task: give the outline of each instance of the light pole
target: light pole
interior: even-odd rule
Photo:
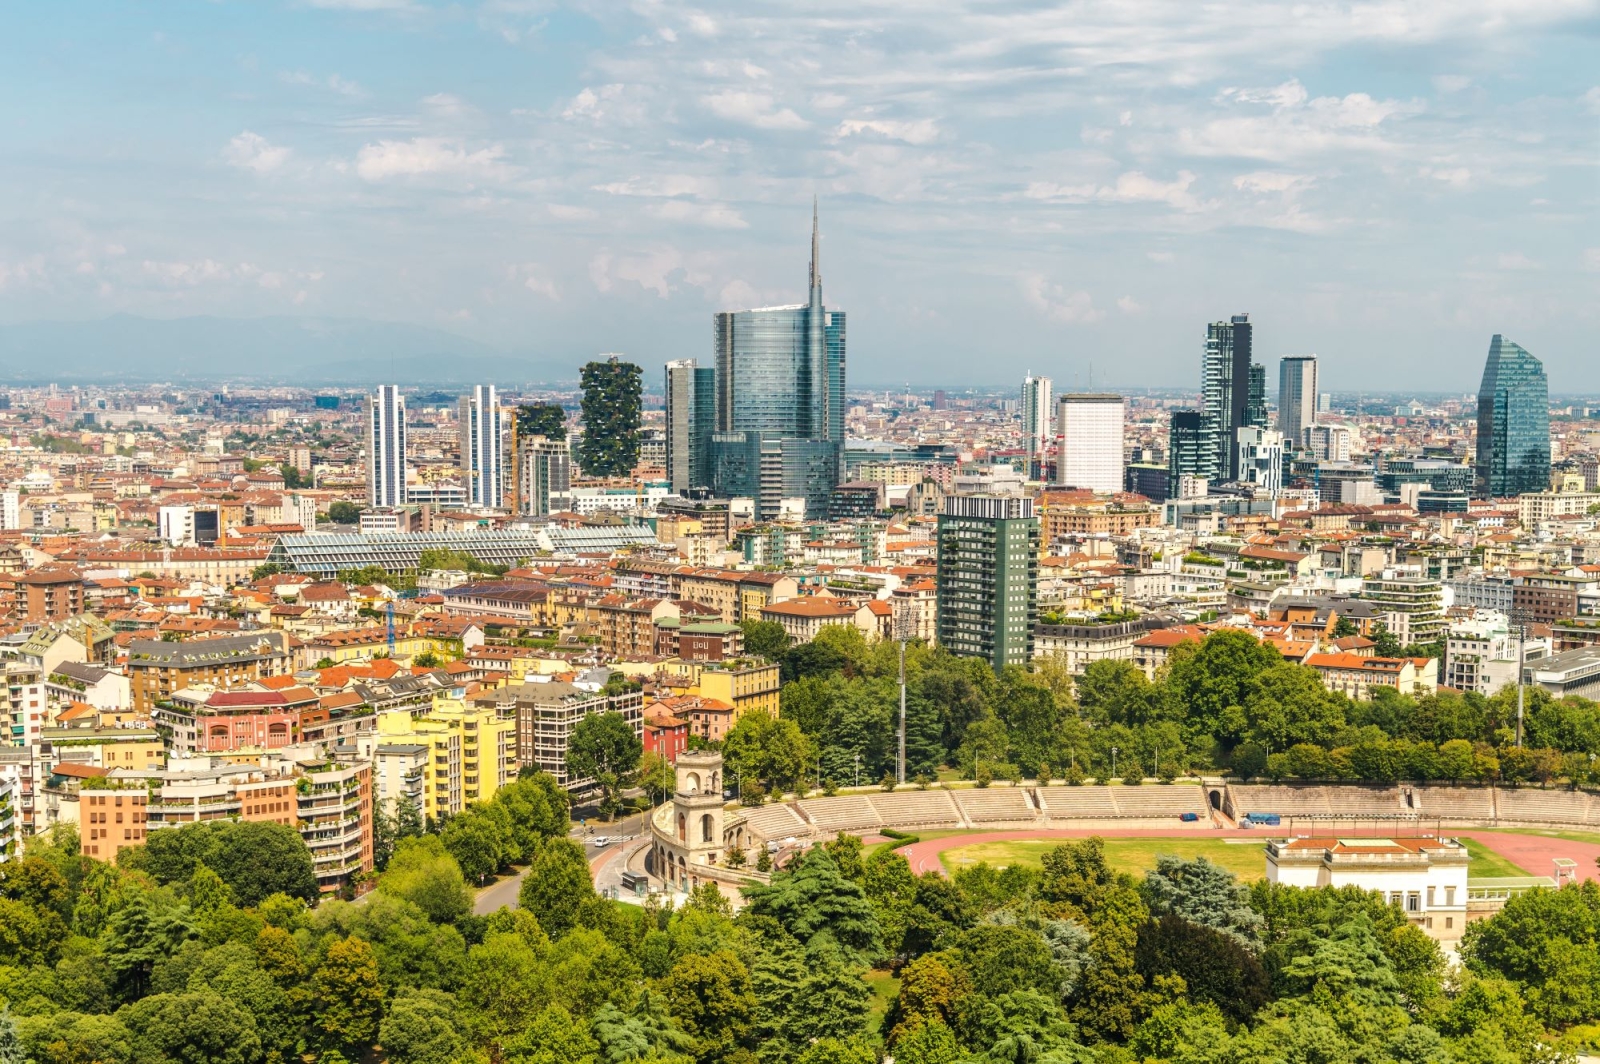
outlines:
[[[859,777],[860,755],[859,751],[854,754],[854,786],[859,788]]]
[[[1111,747],[1112,763],[1112,777],[1116,778],[1116,757],[1119,749],[1114,745]]]
[[[1525,649],[1527,630],[1526,624],[1519,624],[1518,631],[1517,709],[1516,746],[1521,749],[1523,742],[1524,704],[1525,695],[1524,690]]]
[[[906,783],[906,693],[905,660],[906,646],[904,616],[898,625],[900,629],[899,654],[899,724],[897,770],[897,783],[902,786]]]

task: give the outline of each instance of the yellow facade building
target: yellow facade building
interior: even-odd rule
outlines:
[[[424,777],[424,814],[433,818],[460,813],[468,804],[490,798],[515,775],[516,769],[515,719],[500,719],[493,707],[479,708],[455,699],[437,697],[428,713],[413,717],[409,711],[397,710],[378,714],[378,735],[383,743],[426,745],[430,750],[427,770]]]

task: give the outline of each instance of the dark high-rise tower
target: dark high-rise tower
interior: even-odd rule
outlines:
[[[1248,314],[1240,314],[1227,321],[1213,322],[1208,326],[1202,373],[1202,411],[1206,420],[1206,430],[1212,439],[1212,453],[1215,464],[1209,476],[1219,480],[1233,480],[1238,475],[1236,430],[1254,423],[1253,419],[1259,417],[1264,421],[1264,375],[1258,384],[1260,408],[1252,408],[1252,328]]]
[[[823,304],[818,216],[814,203],[808,294],[806,303],[716,314],[715,319],[717,433],[712,445],[712,476],[718,494],[756,497],[759,517],[773,517],[782,498],[805,497],[808,516],[825,516],[832,491],[839,481],[844,435],[844,394],[846,374],[846,317],[843,311],[829,310]]]
[[[1551,454],[1547,376],[1541,362],[1520,346],[1495,333],[1492,339],[1478,395],[1476,458],[1477,493],[1486,498],[1542,491],[1549,488]]]
[[[1204,415],[1201,411],[1178,410],[1171,413],[1168,447],[1169,494],[1173,497],[1178,497],[1180,478],[1185,476],[1210,478],[1213,474],[1215,460],[1212,451],[1212,439],[1206,428]]]

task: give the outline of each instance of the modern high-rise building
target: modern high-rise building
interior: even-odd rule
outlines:
[[[1284,436],[1279,432],[1254,426],[1245,426],[1238,430],[1237,441],[1239,456],[1239,468],[1237,479],[1240,483],[1255,486],[1259,496],[1274,498],[1281,494],[1284,457]]]
[[[716,373],[713,367],[700,367],[695,359],[670,361],[666,365],[666,467],[672,490],[679,494],[711,485],[710,443],[716,430]]]
[[[1503,497],[1549,489],[1551,454],[1547,376],[1541,362],[1520,346],[1495,333],[1492,339],[1478,395],[1476,470],[1477,490],[1481,497]]]
[[[1053,387],[1050,377],[1035,376],[1030,373],[1024,380],[1021,391],[1022,444],[1029,463],[1029,475],[1037,475],[1055,430],[1055,420],[1052,396]]]
[[[1289,448],[1297,450],[1306,445],[1306,432],[1315,424],[1318,407],[1318,361],[1315,355],[1283,357],[1280,362],[1277,428]]]
[[[1124,421],[1124,398],[1118,395],[1078,393],[1062,395],[1057,402],[1057,419],[1060,448],[1057,460],[1057,481],[1059,485],[1110,494],[1123,489],[1124,452],[1123,447]]]
[[[1212,438],[1210,451],[1213,465],[1208,475],[1214,479],[1231,480],[1235,478],[1237,466],[1236,431],[1251,422],[1251,378],[1253,331],[1248,314],[1235,315],[1228,321],[1217,321],[1208,325],[1202,372],[1202,409],[1207,434]]]
[[[1211,478],[1214,474],[1215,462],[1212,437],[1208,434],[1204,412],[1196,410],[1178,410],[1171,413],[1167,456],[1169,475],[1169,491],[1176,494],[1181,477]]]
[[[382,385],[367,400],[367,453],[368,505],[374,508],[391,508],[404,505],[407,500],[407,436],[405,399],[396,385]]]
[[[538,436],[519,439],[522,454],[518,466],[524,482],[518,486],[518,494],[525,515],[545,516],[569,507],[571,496],[571,454],[567,440]]]
[[[1321,462],[1350,462],[1353,451],[1353,433],[1349,426],[1338,424],[1319,424],[1308,427],[1301,442],[1312,457]]]
[[[503,427],[496,387],[492,385],[476,385],[458,404],[460,443],[459,464],[470,507],[497,509],[504,506]]]
[[[1006,665],[1027,666],[1032,657],[1035,625],[1038,619],[1037,589],[1041,529],[1030,498],[993,495],[958,495],[945,497],[937,525],[936,627],[940,644],[956,656],[985,658],[997,672]]]
[[[1267,398],[1265,368],[1261,364],[1252,362],[1249,368],[1246,409],[1244,421],[1241,427],[1267,428],[1269,423],[1268,402]]]
[[[807,516],[826,517],[829,498],[841,475],[844,434],[844,394],[846,370],[846,317],[843,311],[828,310],[823,303],[818,218],[814,204],[809,295],[807,303],[716,314],[716,434],[713,440],[713,477],[745,467],[749,454],[764,455],[757,464],[779,464],[783,467],[763,476],[768,483],[802,484]],[[751,482],[747,469],[732,482],[713,484],[719,495],[744,495]],[[770,519],[776,514],[758,510],[758,519]]]

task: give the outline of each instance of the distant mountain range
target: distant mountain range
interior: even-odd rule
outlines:
[[[469,338],[425,326],[357,319],[274,316],[246,320],[204,316],[170,319],[117,315],[103,319],[0,325],[0,378],[18,384],[249,380],[280,383],[369,384],[374,381],[459,383],[485,381],[515,384],[577,377],[577,366],[505,351]]]

